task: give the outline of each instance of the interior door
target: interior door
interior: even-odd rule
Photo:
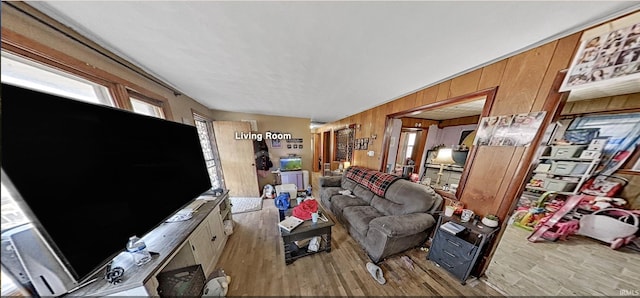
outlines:
[[[231,197],[260,197],[260,192],[257,177],[253,147],[253,140],[249,139],[236,139],[236,133],[251,133],[250,123],[238,121],[214,121],[213,125],[223,173],[225,184],[229,191]]]

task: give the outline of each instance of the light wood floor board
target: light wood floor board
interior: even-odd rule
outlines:
[[[578,295],[619,296],[623,289],[640,294],[640,253],[624,248],[617,250],[610,249],[609,245],[587,237],[579,236],[572,236],[566,241],[532,243],[526,240],[530,232],[509,225],[500,242],[486,273],[487,281],[509,296],[516,295],[547,296],[574,296]]]
[[[498,292],[482,282],[469,282],[464,286],[456,279],[430,261],[426,260],[426,252],[416,249],[410,250],[403,254],[389,258],[380,264],[387,282],[385,285],[378,284],[364,267],[369,260],[365,252],[348,234],[342,225],[338,223],[332,228],[332,251],[328,253],[324,252],[299,259],[289,266],[285,265],[281,238],[277,228],[278,212],[272,199],[263,201],[263,209],[259,211],[234,215],[234,232],[229,238],[217,267],[222,268],[232,279],[227,296],[501,296]],[[413,261],[413,270],[400,258],[405,255]]]

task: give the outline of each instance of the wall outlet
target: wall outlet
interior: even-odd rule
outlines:
[[[374,151],[368,151],[367,154],[367,156],[372,157],[374,156]]]

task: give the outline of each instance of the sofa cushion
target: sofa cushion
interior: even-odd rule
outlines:
[[[340,187],[342,182],[342,180],[340,176],[324,176],[319,178],[319,183],[320,187]]]
[[[342,184],[342,188],[349,190],[353,192],[353,191],[358,184],[352,180],[347,178],[343,178]]]
[[[329,202],[330,202],[332,197],[338,194],[342,189],[341,187],[322,187],[320,190],[320,196],[322,200],[326,200]]]
[[[399,180],[394,183],[388,188],[384,198],[378,197],[373,199],[371,203],[372,206],[385,215],[398,215],[422,212],[428,212],[436,200],[437,196],[438,196],[433,189],[427,186],[411,182],[407,180]]]
[[[369,224],[373,219],[384,216],[374,208],[368,205],[366,206],[353,206],[344,208],[343,212],[343,216],[356,231],[362,235],[366,235],[369,228]]]
[[[334,214],[338,215],[343,214],[344,208],[352,206],[368,206],[368,203],[361,199],[357,197],[353,197],[344,195],[334,195],[331,200],[331,210]]]
[[[435,220],[432,215],[424,213],[413,213],[415,214],[387,216],[384,216],[376,218],[370,221],[370,228],[379,230],[388,237],[398,237],[416,234],[429,229],[435,224]]]
[[[370,191],[366,188],[360,185],[358,185],[354,188],[353,193],[353,194],[359,198],[360,198],[368,203],[370,203],[374,195],[373,192]]]

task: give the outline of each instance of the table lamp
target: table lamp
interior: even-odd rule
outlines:
[[[350,167],[350,163],[349,161],[345,161],[344,163],[343,161],[343,170],[345,170],[349,168]]]
[[[436,158],[431,161],[436,164],[440,164],[440,168],[437,179],[436,183],[436,187],[440,187],[440,183],[443,172],[444,166],[447,165],[454,164],[455,162],[452,157],[453,153],[453,149],[449,148],[442,148],[438,150]]]

